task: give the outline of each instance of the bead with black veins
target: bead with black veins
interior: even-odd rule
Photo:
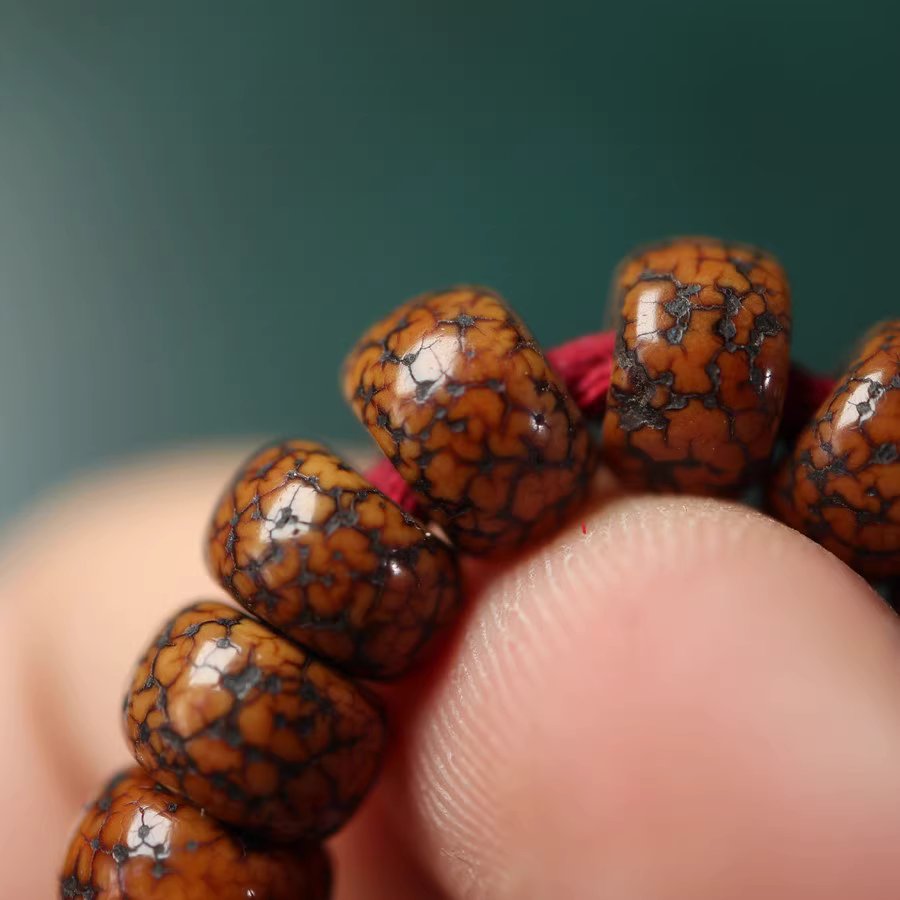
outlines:
[[[162,629],[136,667],[123,708],[126,736],[136,760],[154,779],[231,825],[253,830],[278,842],[315,838],[334,832],[352,815],[379,771],[385,736],[383,716],[375,701],[363,690],[258,621],[229,606],[216,602],[199,602],[177,613]]]
[[[618,309],[615,355],[603,432],[602,457],[631,489],[717,495],[735,494],[766,469],[781,419],[789,373],[790,301],[788,282],[777,260],[755,248],[702,238],[675,240],[647,248],[625,259],[614,275],[612,298]]]
[[[480,287],[459,287],[414,298],[368,331],[349,355],[344,368],[344,395],[392,463],[415,491],[421,506],[439,523],[462,552],[483,554],[510,549],[546,534],[564,521],[571,508],[585,495],[594,457],[583,417],[523,322],[496,293]]]
[[[871,331],[854,361],[798,439],[792,454],[786,459],[772,485],[769,498],[773,513],[785,522],[815,540],[865,576],[878,579],[900,577],[900,319],[881,324]]]
[[[86,810],[74,833],[59,876],[59,897],[66,900],[246,900],[249,896],[263,900],[326,900],[330,895],[330,866],[324,851],[314,844],[285,848],[262,848],[245,835],[225,827],[197,807],[166,790],[138,767],[113,777]]]
[[[461,599],[457,558],[445,541],[434,535],[326,447],[311,441],[291,440],[260,449],[240,469],[215,510],[207,542],[207,560],[212,573],[228,592],[248,610],[347,673],[378,679],[397,677],[421,660],[458,611]]]

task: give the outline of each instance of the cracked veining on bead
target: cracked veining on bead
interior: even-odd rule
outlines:
[[[779,470],[770,495],[772,509],[783,521],[815,540],[863,574],[876,579],[900,577],[900,319],[884,323],[872,331],[845,376],[840,379],[834,391],[798,439],[795,449]]]
[[[327,858],[319,846],[261,849],[239,833],[226,828],[209,815],[165,789],[137,767],[118,774],[104,788],[94,802],[89,805],[72,838],[59,879],[62,900],[246,900],[249,896],[263,900],[326,900],[330,895],[330,871]]]
[[[208,563],[215,577],[248,610],[348,673],[374,678],[398,677],[420,659],[437,633],[452,620],[461,602],[458,566],[453,551],[322,444],[293,439],[262,449],[243,465],[214,513],[207,548]]]
[[[379,710],[359,688],[259,622],[233,608],[217,602],[199,602],[179,612],[164,627],[136,667],[123,709],[125,730],[134,756],[153,778],[231,824],[260,831],[276,841],[316,837],[335,831],[353,813],[378,771],[384,740],[384,724]]]
[[[706,494],[727,494],[741,489],[767,465],[781,417],[789,369],[790,303],[787,280],[776,260],[758,249],[706,239],[677,239],[642,251],[622,262],[615,276],[613,297],[619,311],[614,366],[603,433],[603,456],[624,482],[632,488]]]
[[[498,295],[485,288],[463,287],[423,295],[409,302],[367,332],[348,358],[344,375],[344,391],[355,412],[434,517],[463,552],[482,553],[515,546],[553,529],[585,491],[592,461],[590,441],[580,413],[522,322]]]

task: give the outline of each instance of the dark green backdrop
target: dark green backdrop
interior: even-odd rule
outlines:
[[[599,326],[610,268],[632,244],[676,232],[702,232],[763,243],[784,258],[795,287],[796,355],[829,368],[870,320],[900,312],[897,294],[898,153],[896,16],[865,2],[726,2],[529,3],[334,0],[292,3],[0,3],[0,515],[7,515],[45,486],[119,454],[201,436],[293,432],[339,439],[360,435],[338,397],[336,369],[343,352],[368,322],[414,292],[458,281],[485,281],[506,293],[547,344]]]

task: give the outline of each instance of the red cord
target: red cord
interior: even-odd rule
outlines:
[[[615,341],[615,332],[598,332],[576,338],[548,351],[547,358],[566,384],[575,403],[588,418],[599,421],[603,414],[612,373]],[[813,373],[799,366],[792,366],[781,432],[782,436],[788,439],[794,438],[832,391],[834,383],[831,379]],[[415,512],[418,501],[413,490],[387,458],[367,470],[366,476],[371,483],[407,511]]]
[[[615,332],[598,332],[574,339],[547,352],[547,358],[566,384],[571,395],[577,406],[590,418],[600,419],[605,409],[606,398],[612,374],[615,339]]]
[[[787,439],[793,439],[813,416],[818,409],[831,396],[835,383],[833,379],[814,373],[798,365],[792,365],[780,434]]]
[[[418,500],[412,488],[394,466],[389,459],[385,458],[372,466],[364,473],[366,478],[379,490],[388,497],[395,501],[399,506],[408,512],[415,513],[417,509]]]

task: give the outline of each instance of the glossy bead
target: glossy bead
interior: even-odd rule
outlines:
[[[353,409],[430,513],[463,552],[482,553],[511,548],[551,530],[585,491],[592,463],[590,442],[581,414],[521,320],[497,294],[484,288],[464,287],[419,296],[370,329],[349,356],[344,371],[344,392]]]
[[[389,678],[402,674],[422,656],[434,637],[454,616],[460,604],[460,584],[456,556],[445,542],[430,533],[327,448],[312,442],[292,440],[261,450],[243,465],[214,513],[208,543],[208,561],[213,574],[244,607],[346,672],[373,678]]]
[[[623,261],[614,278],[613,298],[619,309],[614,365],[603,432],[603,457],[628,488],[715,495],[735,493],[760,474],[768,462],[782,414],[789,369],[790,303],[788,282],[778,262],[760,250],[709,239],[677,239],[641,251]]]
[[[900,577],[900,319],[880,325],[870,333],[854,362],[798,439],[794,451],[780,469],[770,493],[771,509],[783,521],[817,541],[864,575],[873,578]]]
[[[358,687],[258,621],[227,605],[202,601],[179,612],[163,628],[136,667],[124,705],[124,727],[135,758],[153,778],[230,824],[262,832],[274,840],[287,841],[324,836],[341,826],[355,809],[378,772],[384,741],[384,724],[379,710]]]
[[[60,876],[60,897],[66,900],[211,900],[326,900],[330,895],[330,868],[326,855],[317,845],[263,849],[248,843],[248,839],[226,828],[198,808],[164,789],[138,767],[116,775],[87,809],[70,843]]]

